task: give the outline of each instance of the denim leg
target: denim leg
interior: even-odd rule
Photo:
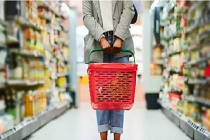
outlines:
[[[98,128],[98,132],[105,132],[109,130],[110,130],[110,122],[109,124],[110,120],[110,111],[108,110],[96,110],[97,120]]]
[[[105,132],[109,130],[110,130],[110,111],[108,110],[96,110],[97,121],[98,127],[98,132]],[[110,63],[110,54],[104,54],[104,58],[103,62],[106,63]]]
[[[117,133],[122,134],[123,132],[124,115],[124,111],[120,110],[113,110],[109,113],[111,114],[110,119],[111,134],[112,133]]]

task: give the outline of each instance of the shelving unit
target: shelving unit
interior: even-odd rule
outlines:
[[[210,140],[210,117],[209,112],[210,106],[209,84],[210,70],[209,55],[210,51],[209,30],[210,25],[209,14],[207,14],[210,10],[207,5],[209,5],[210,1],[168,1],[162,9],[161,14],[161,28],[161,41],[163,48],[163,54],[168,54],[162,59],[167,61],[167,65],[163,65],[163,80],[159,97],[159,102],[163,109],[162,109],[164,114],[187,134],[191,139],[198,140]]]
[[[27,119],[23,121],[9,130],[2,134],[0,134],[0,140],[12,140],[16,139],[20,140],[28,137],[29,136],[41,127],[48,123],[49,122],[62,114],[69,108],[66,107],[70,104],[68,102],[64,102],[64,103],[54,106],[50,107],[44,111],[41,112],[33,117],[34,118]]]
[[[208,131],[204,128],[198,124],[194,122],[190,119],[184,115],[170,107],[160,101],[159,102],[162,107],[162,111],[167,117],[169,119],[176,125],[185,133],[191,138],[197,140],[210,140],[210,132]]]
[[[0,101],[4,101],[6,107],[5,109],[5,113],[13,117],[13,125],[10,130],[5,130],[5,132],[0,131],[0,140],[17,139],[22,139],[28,136],[40,127],[54,118],[62,114],[68,108],[66,108],[72,100],[70,94],[70,72],[69,68],[70,63],[69,52],[69,27],[68,29],[69,21],[67,11],[63,11],[62,6],[62,1],[1,1],[0,4],[0,79]],[[0,125],[1,123],[1,114],[0,115]]]

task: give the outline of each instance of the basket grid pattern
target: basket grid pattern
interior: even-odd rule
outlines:
[[[132,94],[132,90],[133,84],[132,86],[133,75],[133,71],[111,71],[105,70],[107,71],[93,71],[94,75],[93,77],[95,82],[95,87],[91,90],[95,90],[95,103],[131,103],[132,101],[132,97],[131,99]]]

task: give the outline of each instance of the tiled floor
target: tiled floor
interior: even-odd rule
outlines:
[[[186,135],[163,115],[161,111],[149,111],[144,108],[144,103],[136,103],[131,111],[126,111],[124,130],[124,134],[122,136],[122,140],[190,140]],[[28,139],[30,140],[99,140],[99,134],[97,133],[97,129],[95,113],[90,107],[89,103],[82,103],[79,109],[72,109],[67,112],[55,120],[50,122],[45,126],[39,130]],[[113,140],[112,134],[111,136],[110,134],[108,140]]]

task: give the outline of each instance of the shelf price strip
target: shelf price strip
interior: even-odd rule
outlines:
[[[164,108],[174,114],[179,118],[185,122],[191,127],[195,130],[199,131],[199,132],[209,138],[210,138],[210,132],[208,131],[204,128],[194,122],[182,114],[169,107],[165,104],[163,103],[159,100],[158,99],[159,104]]]

